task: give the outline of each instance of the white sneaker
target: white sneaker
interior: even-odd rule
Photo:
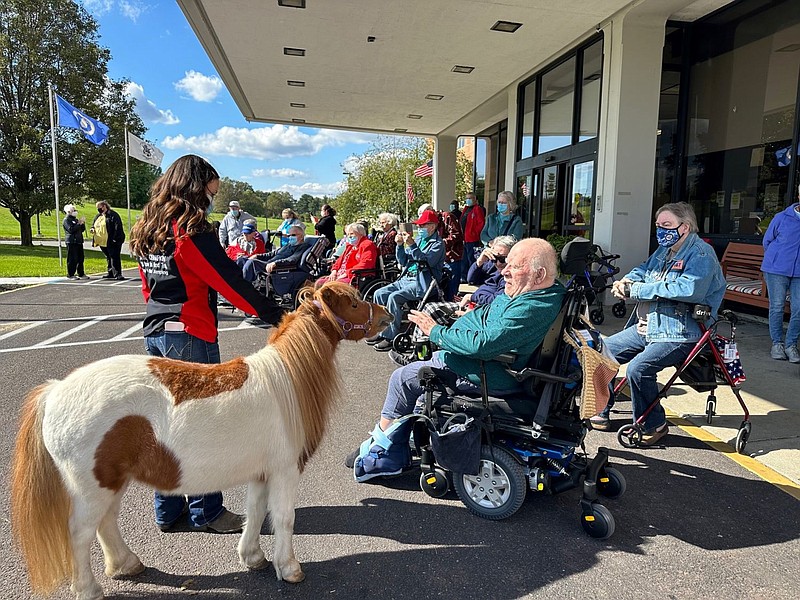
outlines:
[[[772,345],[770,355],[772,359],[779,360],[786,360],[787,357],[783,343],[776,343]]]
[[[800,363],[800,353],[796,345],[792,345],[785,348],[785,354],[788,359],[790,363],[796,364]]]

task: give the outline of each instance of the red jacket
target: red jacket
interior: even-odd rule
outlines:
[[[161,333],[166,322],[171,321],[183,323],[186,333],[211,343],[217,342],[217,291],[236,307],[249,314],[256,314],[268,323],[276,323],[283,314],[273,302],[260,294],[252,285],[243,278],[241,268],[228,258],[213,231],[186,236],[174,229],[177,239],[168,242],[164,251],[139,258],[139,269],[142,282],[142,292],[147,305],[143,327],[145,336]]]
[[[249,257],[258,254],[265,253],[266,251],[265,243],[263,239],[259,234],[254,237],[255,246],[252,252],[247,252],[242,249],[236,244],[228,246],[225,250],[226,254],[231,260],[236,261],[241,256]]]
[[[480,235],[485,223],[485,211],[482,206],[476,205],[471,207],[464,207],[461,219],[461,224],[464,234],[464,242],[469,243],[480,243]]]
[[[378,255],[377,245],[365,236],[360,239],[358,243],[354,246],[347,244],[344,253],[337,259],[332,268],[339,271],[344,267],[347,282],[353,278],[353,269],[375,269]],[[342,280],[341,275],[337,279]]]
[[[446,262],[460,261],[462,259],[464,250],[464,236],[460,225],[455,216],[450,213],[442,210],[439,214],[440,221],[437,229],[445,244],[445,258]]]

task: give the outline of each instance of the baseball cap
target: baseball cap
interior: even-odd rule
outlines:
[[[418,220],[416,221],[415,225],[424,225],[432,223],[438,223],[438,217],[435,211],[431,210],[425,210],[420,216]]]
[[[230,207],[239,208],[240,206],[239,202],[235,200],[232,200],[229,204],[228,206]]]
[[[256,231],[256,226],[251,223],[247,223],[243,225],[242,230],[242,234],[247,234],[252,233]]]

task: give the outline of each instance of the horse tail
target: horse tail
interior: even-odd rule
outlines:
[[[46,596],[72,574],[72,549],[70,541],[69,524],[71,501],[55,463],[43,441],[42,425],[44,409],[43,399],[47,390],[56,382],[50,382],[39,386],[30,392],[23,406],[13,460],[11,486],[11,516],[13,536],[26,562],[31,586],[34,592]]]

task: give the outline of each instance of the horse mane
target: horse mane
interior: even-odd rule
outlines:
[[[268,342],[279,354],[289,374],[299,405],[305,436],[300,465],[301,473],[306,462],[312,457],[324,435],[333,403],[340,396],[341,382],[334,360],[334,353],[341,337],[332,312],[323,302],[318,311],[310,292],[304,294],[305,298],[300,308],[285,317],[278,328],[271,335]]]

